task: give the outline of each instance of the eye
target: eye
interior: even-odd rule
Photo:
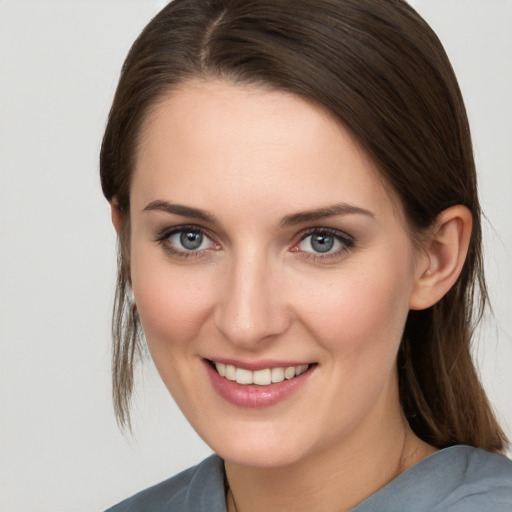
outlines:
[[[170,243],[177,247],[190,251],[200,250],[206,248],[208,245],[208,238],[201,231],[197,230],[188,229],[180,232],[176,232],[169,237],[169,243]]]
[[[336,230],[324,229],[315,229],[303,234],[299,243],[293,248],[294,252],[300,251],[308,254],[314,257],[326,257],[338,255],[350,249],[354,244],[353,240],[343,233]]]
[[[166,251],[172,255],[180,257],[200,256],[204,251],[212,249],[217,250],[221,247],[209,237],[201,228],[194,226],[180,226],[165,230],[157,236],[155,240],[163,246]]]
[[[303,239],[299,245],[300,249],[304,251],[308,251],[312,250],[319,253],[325,253],[331,251],[336,245],[340,245],[340,242],[336,240],[334,236],[328,233],[319,233],[310,235]]]

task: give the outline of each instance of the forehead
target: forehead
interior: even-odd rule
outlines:
[[[393,202],[374,163],[346,128],[323,107],[296,95],[255,86],[234,84],[222,81],[195,81],[181,85],[155,104],[149,113],[141,131],[132,186],[133,199],[149,202],[164,197],[186,196],[191,202],[202,203],[211,199],[212,194],[230,197],[232,202],[242,197],[246,207],[263,207],[273,202],[285,202],[292,208],[316,208],[330,202],[364,202],[367,208],[373,201],[373,208],[388,207]]]

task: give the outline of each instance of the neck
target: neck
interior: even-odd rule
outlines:
[[[341,512],[350,510],[423,458],[432,453],[434,449],[417,438],[411,430],[401,412],[396,421],[385,428],[380,424],[377,432],[367,432],[370,437],[358,434],[322,452],[315,454],[296,463],[281,467],[266,468],[242,466],[226,461],[225,465],[229,488],[227,500],[229,512],[250,512],[292,510],[299,512]],[[375,442],[367,442],[371,438]]]

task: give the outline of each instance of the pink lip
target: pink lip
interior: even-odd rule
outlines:
[[[252,385],[242,385],[220,376],[207,360],[204,360],[205,367],[214,388],[220,396],[232,404],[240,407],[255,408],[265,408],[276,404],[284,400],[306,383],[310,376],[314,373],[311,366],[307,371],[292,379],[266,386]],[[258,366],[254,370],[246,365],[237,366],[256,371],[257,369],[277,367],[282,365],[277,365],[274,360],[271,365],[262,366],[260,362],[252,366]],[[290,363],[281,366],[298,366]]]

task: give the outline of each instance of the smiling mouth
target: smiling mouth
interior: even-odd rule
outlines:
[[[215,369],[220,376],[242,385],[249,385],[268,386],[275,383],[279,383],[288,380],[294,379],[308,370],[314,365],[312,364],[305,364],[297,366],[267,368],[254,371],[242,368],[238,368],[233,365],[209,361],[210,365]]]

